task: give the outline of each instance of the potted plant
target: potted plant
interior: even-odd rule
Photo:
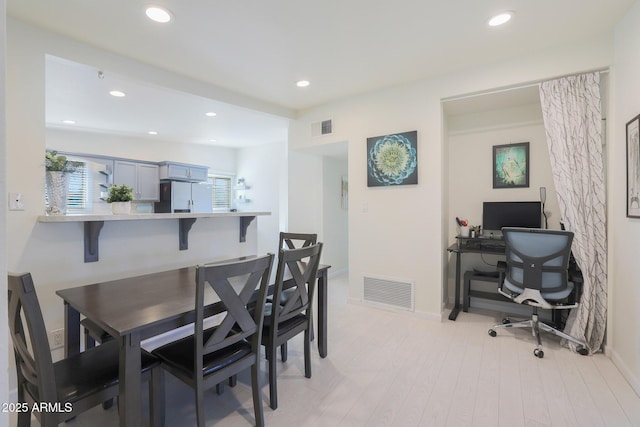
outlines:
[[[46,209],[47,215],[64,215],[66,212],[67,199],[69,186],[69,174],[75,172],[82,166],[82,162],[68,160],[66,156],[57,153],[57,151],[48,151],[45,155],[46,186],[48,205]]]
[[[131,210],[131,202],[133,199],[133,188],[123,184],[120,185],[114,185],[109,188],[109,195],[106,201],[112,204],[112,210],[113,214],[129,214]]]

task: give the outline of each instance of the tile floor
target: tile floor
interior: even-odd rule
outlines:
[[[560,346],[555,336],[544,336],[545,358],[540,360],[533,356],[534,338],[525,330],[501,331],[496,339],[488,336],[487,329],[500,320],[500,313],[476,310],[460,314],[457,321],[436,322],[347,302],[347,275],[330,278],[329,355],[325,360],[313,351],[312,379],[304,378],[301,336],[289,344],[289,359],[286,364],[278,363],[279,408],[273,412],[268,406],[267,365],[263,363],[263,388],[265,420],[267,426],[509,426],[581,426],[640,426],[640,399],[607,357],[601,354],[589,357],[579,356]],[[248,426],[254,423],[249,373],[239,377],[238,385],[219,396],[212,390],[208,391],[207,425],[226,426]],[[166,426],[195,426],[193,392],[167,373],[166,378]],[[117,425],[117,409],[104,410],[98,406],[66,425],[73,427],[97,427]]]

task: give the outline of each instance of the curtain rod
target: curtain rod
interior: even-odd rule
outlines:
[[[514,90],[525,89],[539,86],[539,84],[545,81],[554,80],[561,78],[568,77],[597,72],[601,74],[608,74],[610,69],[598,69],[574,74],[570,74],[543,80],[539,80],[534,82],[526,83],[516,86],[511,86],[497,89],[457,96],[442,99],[441,102],[448,102],[462,100],[481,96],[490,95],[506,92]]]

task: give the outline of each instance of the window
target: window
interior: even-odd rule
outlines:
[[[87,208],[88,194],[88,169],[87,164],[83,162],[75,172],[69,174],[69,189],[67,197],[67,211],[75,211],[77,213],[86,209]],[[48,202],[47,191],[45,191],[45,207],[48,207]]]
[[[87,164],[83,163],[81,167],[75,172],[70,174],[69,181],[69,191],[67,199],[67,210],[83,210],[87,207],[88,193],[88,179]]]
[[[210,175],[208,181],[212,186],[213,195],[212,200],[212,206],[214,210],[227,209],[231,209],[232,191],[232,176],[214,175]]]

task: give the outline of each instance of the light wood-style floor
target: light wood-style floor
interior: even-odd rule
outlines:
[[[313,352],[312,379],[304,378],[301,336],[289,344],[289,360],[286,364],[278,363],[279,408],[273,412],[268,406],[267,364],[263,364],[263,404],[267,426],[506,426],[562,426],[640,426],[640,400],[610,360],[602,354],[586,357],[575,354],[559,346],[556,337],[544,335],[545,358],[533,357],[534,339],[526,330],[500,331],[497,338],[488,337],[487,329],[501,319],[500,313],[472,311],[460,314],[457,321],[436,322],[347,302],[347,275],[330,278],[330,301],[329,355],[325,360]],[[208,425],[229,426],[247,426],[255,423],[248,374],[239,378],[238,385],[219,396],[212,390],[206,392]],[[166,410],[167,426],[183,427],[195,424],[193,392],[167,373],[166,378]],[[67,425],[72,426],[97,427],[117,425],[117,409],[104,410],[98,406]]]

